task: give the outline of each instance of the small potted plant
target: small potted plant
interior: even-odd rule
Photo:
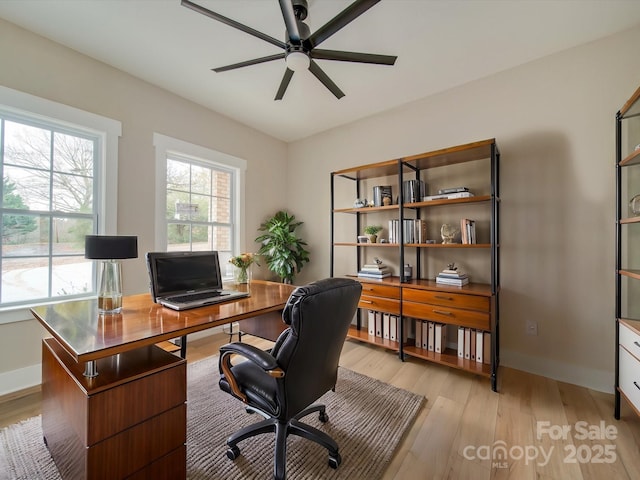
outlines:
[[[382,230],[382,226],[376,225],[369,225],[364,228],[364,233],[369,237],[369,241],[372,243],[376,243],[377,239],[377,234]]]

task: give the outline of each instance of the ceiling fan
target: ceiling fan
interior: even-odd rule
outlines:
[[[314,60],[329,60],[387,65],[394,65],[397,56],[320,49],[316,47],[381,0],[357,0],[311,35],[309,27],[304,22],[308,12],[308,0],[279,0],[286,29],[284,42],[187,0],[180,0],[183,6],[277,46],[284,50],[282,53],[262,57],[212,69],[216,73],[285,58],[287,67],[274,100],[282,100],[295,71],[308,70],[339,99],[345,95]]]

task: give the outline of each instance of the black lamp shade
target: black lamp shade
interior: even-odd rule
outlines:
[[[137,236],[115,236],[87,235],[85,238],[85,258],[90,259],[97,259],[101,260],[138,258],[137,241]]]

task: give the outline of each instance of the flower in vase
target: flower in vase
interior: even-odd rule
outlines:
[[[254,263],[258,264],[253,253],[243,253],[239,255],[231,257],[228,262],[239,268],[243,269],[247,268]]]

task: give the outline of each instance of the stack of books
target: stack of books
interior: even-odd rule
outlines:
[[[358,277],[371,278],[376,279],[380,279],[391,276],[391,272],[388,266],[381,263],[376,263],[374,264],[365,264],[358,273]]]
[[[436,283],[444,285],[459,286],[467,285],[469,281],[468,275],[460,272],[456,269],[445,269],[437,275],[436,279]]]

